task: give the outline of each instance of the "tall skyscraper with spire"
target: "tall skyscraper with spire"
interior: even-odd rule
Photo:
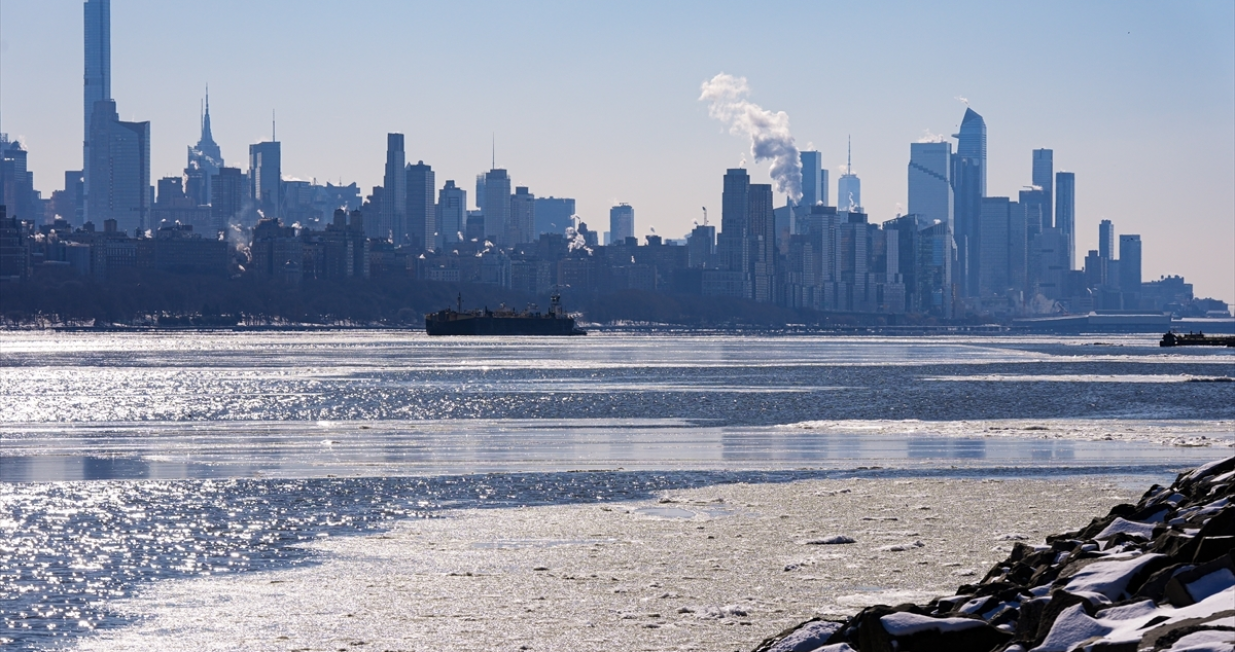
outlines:
[[[851,140],[848,149],[845,174],[841,175],[838,180],[837,208],[839,212],[862,212],[860,179],[853,173]]]
[[[83,112],[84,116],[83,145],[83,170],[86,192],[89,193],[91,168],[90,142],[92,131],[92,120],[97,102],[111,100],[110,47],[110,0],[87,0],[84,5],[84,77]]]
[[[201,120],[201,135],[196,145],[188,147],[188,159],[185,171],[186,182],[185,187],[186,195],[200,206],[210,204],[212,195],[212,177],[217,175],[224,162],[220,149],[212,136],[209,108],[209,93],[207,87]]]
[[[978,293],[979,257],[980,253],[978,229],[982,208],[982,199],[986,196],[987,162],[986,126],[982,116],[967,107],[958,133],[952,136],[958,140],[955,154],[952,161],[952,183],[954,194],[954,224],[953,231],[957,249],[957,268],[954,272],[954,277],[962,295],[975,297]]]

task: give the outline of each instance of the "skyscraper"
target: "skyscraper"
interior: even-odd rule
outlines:
[[[1108,261],[1114,259],[1114,234],[1113,223],[1109,220],[1101,220],[1099,226],[1099,257]]]
[[[1053,150],[1047,149],[1033,149],[1032,184],[1045,192],[1045,201],[1042,207],[1042,221],[1041,228],[1046,229],[1053,228],[1054,224],[1052,208],[1053,204]]]
[[[761,302],[771,302],[776,300],[775,284],[776,236],[773,207],[774,197],[771,184],[751,184],[749,188],[747,218],[748,249],[751,263],[751,298]]]
[[[84,6],[84,74],[83,115],[84,119],[83,142],[83,167],[84,185],[88,194],[90,185],[90,162],[92,157],[89,150],[92,131],[92,119],[97,101],[111,100],[110,75],[110,0],[87,0]],[[87,220],[89,218],[87,205]]]
[[[409,231],[407,222],[408,188],[408,174],[405,169],[404,135],[399,133],[388,133],[386,161],[383,179],[383,200],[377,223],[376,231],[381,238],[390,237],[396,245],[404,244]]]
[[[828,205],[828,171],[822,168],[822,157],[818,151],[802,151],[800,155],[802,166],[802,189],[803,195],[799,205],[807,209],[801,213],[804,215],[809,213],[809,207],[818,204]]]
[[[750,178],[746,170],[742,168],[727,169],[723,183],[721,231],[717,239],[717,252],[719,267],[734,273],[738,276],[733,282],[735,294],[740,289],[741,296],[750,297],[750,281],[749,277],[750,257],[747,234],[749,225],[750,193]]]
[[[512,245],[530,243],[535,240],[534,226],[535,216],[535,197],[526,186],[515,187],[515,191],[510,200],[511,204],[509,221],[507,227],[507,242]]]
[[[242,209],[247,192],[247,184],[244,174],[239,168],[221,167],[211,182],[211,215],[217,228],[225,228],[239,213]]]
[[[1140,293],[1142,278],[1142,243],[1139,235],[1133,234],[1121,234],[1119,238],[1119,283],[1121,290],[1125,293]]]
[[[946,142],[911,143],[911,159],[908,166],[908,213],[920,215],[928,223],[937,220],[951,226],[953,222],[953,195],[950,177],[951,173],[951,144]]]
[[[572,226],[572,218],[575,214],[575,200],[571,198],[537,197],[535,200],[534,235],[545,233],[563,234],[568,227]]]
[[[851,144],[848,151],[847,163],[845,173],[838,178],[837,210],[841,212],[862,212],[860,180],[852,170]]]
[[[958,133],[952,136],[958,140],[952,166],[952,184],[954,195],[954,236],[957,247],[957,261],[956,280],[964,296],[975,296],[978,292],[977,278],[979,266],[978,226],[981,214],[982,198],[986,196],[986,169],[987,165],[986,126],[981,115],[967,107]]]
[[[282,218],[281,145],[277,140],[249,145],[249,196],[255,208],[261,211],[266,218]]]
[[[405,172],[406,190],[406,233],[401,240],[396,238],[396,243],[403,242],[409,244],[416,250],[428,250],[436,247],[438,232],[436,217],[435,194],[436,187],[435,174],[430,166],[419,161],[414,165],[408,165]]]
[[[978,275],[978,291],[981,296],[1003,296],[1010,291],[1016,292],[1024,289],[1027,260],[1024,213],[1020,206],[1006,197],[985,197],[982,201],[979,232],[980,236],[980,267]]]
[[[465,190],[456,186],[454,180],[447,180],[444,187],[440,190],[436,209],[438,230],[443,244],[454,244],[463,240],[463,232],[466,226],[467,208],[467,194]]]
[[[622,243],[626,237],[635,237],[634,224],[634,209],[628,204],[622,203],[610,208],[609,223],[610,241],[614,243]]]
[[[129,233],[149,228],[148,219],[150,196],[150,161],[149,122],[120,122],[114,101],[103,100],[95,103],[95,112],[91,119],[91,133],[88,143],[90,174],[86,181],[86,211],[90,220],[100,222],[115,218],[118,230]]]
[[[480,199],[484,218],[484,237],[491,242],[500,246],[518,243],[511,243],[505,242],[507,225],[510,218],[510,211],[511,181],[505,169],[491,169],[484,177],[483,187],[484,197]]]
[[[1066,252],[1065,253],[1067,270],[1075,270],[1075,174],[1071,172],[1058,172],[1055,176],[1055,206],[1054,215],[1056,227],[1061,233],[1065,239]]]
[[[211,184],[213,178],[224,164],[220,149],[213,139],[212,134],[209,109],[209,96],[207,90],[201,122],[201,135],[197,144],[188,148],[188,159],[185,174],[187,179],[186,195],[198,205],[206,205],[211,202],[212,192]]]

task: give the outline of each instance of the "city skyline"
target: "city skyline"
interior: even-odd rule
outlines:
[[[1235,293],[1231,267],[1235,220],[1231,220],[1233,128],[1229,119],[1234,94],[1230,8],[1190,4],[1167,14],[1102,5],[1079,8],[1051,5],[1074,20],[1040,34],[1051,46],[1038,70],[993,69],[1006,53],[980,65],[981,75],[961,71],[922,81],[906,77],[922,66],[908,59],[893,67],[864,46],[861,56],[828,70],[840,77],[888,78],[895,101],[884,84],[856,83],[848,95],[794,78],[796,66],[772,67],[765,52],[709,44],[662,72],[643,65],[644,59],[667,50],[656,39],[661,29],[638,19],[692,16],[690,9],[637,6],[628,12],[536,7],[516,19],[530,35],[563,24],[599,36],[576,63],[495,30],[493,23],[512,17],[501,6],[470,14],[486,48],[501,46],[511,59],[487,71],[461,66],[469,82],[449,98],[414,98],[366,85],[361,62],[374,62],[378,47],[322,47],[346,63],[330,63],[312,52],[286,68],[296,84],[256,77],[230,54],[186,52],[173,75],[153,50],[168,43],[157,22],[185,16],[137,1],[112,4],[111,92],[123,120],[151,121],[151,180],[182,172],[184,149],[200,139],[200,103],[206,82],[213,87],[213,134],[227,161],[244,161],[244,147],[268,139],[270,110],[279,110],[283,176],[358,183],[365,190],[381,183],[386,133],[407,134],[406,161],[421,160],[460,186],[487,167],[495,133],[498,167],[509,171],[508,185],[529,187],[536,196],[575,197],[580,215],[596,228],[612,205],[628,201],[640,214],[635,235],[655,232],[681,238],[707,205],[715,217],[721,201],[717,172],[745,160],[753,182],[769,181],[766,164],[755,164],[745,140],[724,133],[697,100],[699,84],[721,71],[750,79],[752,101],[774,112],[785,111],[799,149],[817,149],[832,179],[841,176],[845,139],[853,133],[856,171],[863,181],[863,208],[879,223],[907,211],[909,144],[937,133],[958,133],[965,105],[952,98],[965,93],[988,124],[987,196],[1013,196],[1032,181],[1031,150],[1053,149],[1055,171],[1077,172],[1075,264],[1097,245],[1097,221],[1110,218],[1120,234],[1137,233],[1146,244],[1143,277],[1182,273],[1204,293],[1229,300]],[[73,2],[36,15],[23,7],[4,6],[1,129],[28,147],[36,187],[49,197],[65,171],[81,167],[81,4]],[[818,18],[853,18],[854,31],[904,56],[941,16],[913,8],[890,21],[853,8],[797,8]],[[335,20],[344,34],[359,16],[325,6],[284,17],[331,43],[344,43],[322,21]],[[1000,54],[995,35],[1024,31],[1038,19],[1022,11],[981,9],[972,20],[1009,24],[974,37]],[[480,107],[483,88],[502,89],[519,78],[531,84],[519,96],[527,107]],[[605,59],[601,47],[634,22],[634,36],[649,52]],[[225,41],[250,29],[218,21],[226,2],[197,28]],[[719,38],[736,33],[735,22],[698,12],[702,30]],[[350,89],[327,93],[340,65],[352,66]],[[373,10],[437,15],[441,8],[373,5]],[[1097,69],[1117,70],[1087,92],[1076,85]],[[756,12],[736,11],[755,33],[769,16]],[[629,96],[647,77],[649,100],[631,105]],[[248,56],[281,59],[275,44],[264,44]],[[1024,91],[1050,78],[1045,99],[1026,97]],[[548,74],[516,74],[518,64],[542,63]],[[920,19],[907,43],[890,46],[913,18]],[[1066,35],[1093,27],[1084,45],[1068,44]],[[431,90],[437,72],[429,72],[415,84]],[[606,87],[592,74],[622,72]],[[376,119],[369,103],[390,107],[391,114]],[[597,111],[597,99],[622,100]],[[286,43],[282,30],[274,30],[273,43]],[[252,9],[260,15],[274,10],[260,4]],[[1138,153],[1145,164],[1128,165]]]

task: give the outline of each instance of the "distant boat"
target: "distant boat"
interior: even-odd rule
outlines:
[[[1167,331],[1160,342],[1160,347],[1191,346],[1216,346],[1235,347],[1235,336],[1206,336],[1203,332],[1182,334]]]
[[[461,293],[454,309],[445,309],[425,315],[425,328],[428,335],[494,335],[499,336],[514,335],[559,336],[587,335],[585,331],[576,326],[575,320],[564,312],[560,303],[560,296],[555,292],[551,297],[551,304],[548,312],[538,312],[534,306],[520,312],[504,307],[494,311],[488,309],[463,311]]]

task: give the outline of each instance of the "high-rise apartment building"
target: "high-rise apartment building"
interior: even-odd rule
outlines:
[[[84,74],[83,115],[84,120],[83,141],[83,170],[84,186],[88,194],[90,185],[91,164],[90,143],[93,131],[92,120],[97,102],[111,100],[110,49],[110,0],[88,0],[84,5]],[[86,219],[93,219],[87,214]]]
[[[224,228],[238,216],[242,209],[248,192],[248,184],[244,174],[239,168],[221,167],[211,182],[211,216],[217,228]]]
[[[978,287],[980,296],[1004,296],[1009,292],[1018,292],[1024,290],[1027,265],[1027,249],[1024,210],[1015,202],[1006,197],[987,197],[983,199],[979,226],[980,240]]]
[[[506,239],[508,243],[513,245],[530,243],[535,240],[534,226],[535,218],[535,197],[526,186],[515,187],[515,192],[510,198],[510,217],[508,222]]]
[[[387,149],[383,180],[383,199],[374,231],[382,238],[390,237],[392,242],[398,245],[406,244],[409,231],[407,220],[408,196],[408,175],[405,162],[404,135],[400,133],[387,133]]]
[[[115,219],[119,230],[129,233],[150,228],[148,221],[151,200],[149,122],[120,122],[114,101],[104,100],[95,103],[95,112],[91,119],[91,136],[88,144],[90,175],[86,180],[86,211],[90,220],[100,223],[108,219]]]
[[[981,213],[981,199],[986,196],[987,151],[986,125],[981,115],[967,107],[958,133],[952,136],[958,140],[956,151],[952,160],[952,185],[954,193],[954,234],[957,250],[956,280],[964,297],[977,295],[978,253],[978,225]]]
[[[435,197],[436,188],[435,173],[430,166],[420,161],[414,165],[408,165],[405,172],[406,192],[405,204],[406,216],[406,232],[402,239],[395,241],[406,243],[418,251],[430,250],[436,247],[438,238]]]
[[[610,241],[614,243],[622,243],[626,237],[635,237],[634,222],[634,210],[629,204],[621,203],[618,205],[611,207],[609,217],[609,225]]]
[[[829,186],[827,170],[822,168],[822,158],[819,151],[801,151],[800,156],[802,167],[802,198],[798,205],[806,208],[802,215],[809,214],[809,208],[817,204],[828,205],[828,192]]]
[[[1034,149],[1032,155],[1032,185],[1042,189],[1045,194],[1045,201],[1042,206],[1042,229],[1054,228],[1053,210],[1053,182],[1054,178],[1053,165],[1053,150],[1047,149]]]
[[[491,242],[500,246],[518,243],[509,243],[505,241],[510,214],[511,181],[505,169],[493,169],[484,175],[483,184],[478,182],[478,191],[484,190],[481,208],[484,218],[484,237]]]
[[[1065,239],[1066,252],[1064,253],[1068,270],[1075,270],[1075,234],[1076,230],[1075,209],[1075,174],[1071,172],[1058,172],[1055,176],[1055,184],[1054,188],[1055,202],[1054,216],[1056,227]]]
[[[257,210],[261,211],[264,218],[281,218],[282,204],[281,145],[278,141],[269,141],[249,145],[249,197]]]
[[[436,210],[439,238],[443,244],[449,245],[458,243],[464,240],[464,232],[466,227],[467,207],[467,194],[465,190],[456,186],[454,180],[447,180],[444,186],[439,192]]]
[[[1099,226],[1099,256],[1108,261],[1114,259],[1115,250],[1114,247],[1114,232],[1113,223],[1109,220],[1101,220]]]
[[[750,262],[750,255],[747,238],[749,223],[748,217],[750,205],[750,178],[746,170],[742,168],[727,169],[723,182],[721,230],[717,238],[717,248],[718,262],[721,268],[741,275],[742,280],[736,284],[742,287],[741,296],[749,296],[749,284],[748,273]]]
[[[1139,293],[1142,281],[1142,243],[1139,235],[1133,234],[1120,234],[1119,239],[1119,284],[1122,291],[1126,293]]]
[[[774,215],[774,197],[771,184],[751,184],[749,188],[747,218],[747,249],[750,253],[751,298],[761,302],[773,302],[776,298],[775,279],[777,244]]]
[[[949,225],[953,224],[953,192],[950,178],[951,172],[951,144],[946,142],[911,143],[911,156],[908,168],[908,213],[920,215],[928,224],[935,220]]]

